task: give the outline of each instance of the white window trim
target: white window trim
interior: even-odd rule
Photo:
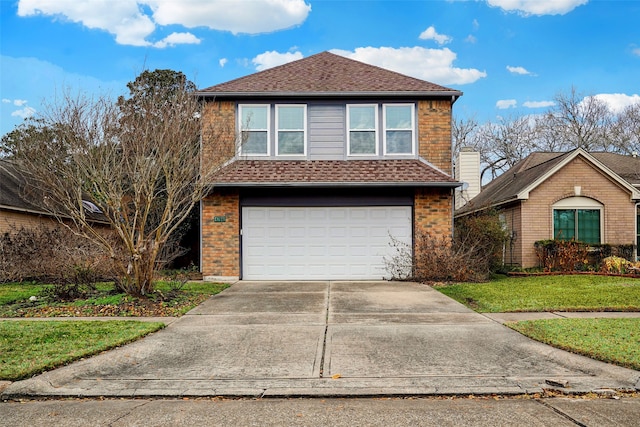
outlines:
[[[600,244],[605,243],[604,216],[604,206],[599,202],[591,198],[579,196],[574,196],[563,199],[553,204],[551,212],[551,232],[550,239],[555,239],[554,216],[553,214],[554,210],[578,210],[582,209],[589,210],[600,210]]]
[[[274,125],[275,129],[275,152],[276,156],[287,157],[298,157],[307,155],[307,143],[308,139],[307,124],[307,104],[275,104],[275,121]],[[303,154],[279,154],[279,134],[280,130],[278,127],[278,122],[279,108],[282,107],[303,107],[303,129],[287,129],[282,131],[303,131]]]
[[[238,149],[239,155],[244,156],[269,157],[271,154],[271,133],[270,129],[271,119],[271,104],[239,104],[238,109],[238,129],[239,133],[238,133],[240,140]],[[267,135],[267,153],[244,153],[242,149],[243,145],[242,136],[242,131],[266,131]],[[266,107],[267,111],[266,119],[267,123],[266,129],[244,129],[244,125],[242,122],[243,113],[242,115],[242,109],[248,107]]]
[[[346,120],[347,142],[347,157],[363,157],[378,156],[379,152],[379,131],[378,127],[379,119],[379,104],[346,104]],[[351,151],[351,137],[350,139],[352,129],[350,127],[350,107],[373,107],[374,111],[374,129],[353,129],[356,131],[374,131],[375,137],[374,135],[375,153],[360,153],[352,154]]]
[[[382,104],[383,112],[382,122],[383,152],[385,156],[411,156],[415,155],[416,143],[416,131],[415,108],[415,104],[411,103],[386,103]],[[408,130],[405,129],[386,128],[386,110],[387,106],[407,106],[411,107],[411,129],[412,133],[411,138],[411,153],[387,153],[387,130]]]

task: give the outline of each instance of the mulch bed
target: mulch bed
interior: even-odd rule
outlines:
[[[138,298],[132,301],[128,301],[118,304],[96,305],[91,304],[81,305],[63,305],[59,303],[55,305],[8,307],[4,310],[0,310],[0,317],[18,317],[22,318],[45,317],[99,317],[103,316],[116,317],[170,317],[181,316],[187,308],[193,307],[209,298],[207,294],[199,294],[169,301],[159,301],[143,298]]]

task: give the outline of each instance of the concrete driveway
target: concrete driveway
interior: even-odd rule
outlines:
[[[567,383],[566,392],[584,392],[602,388],[633,389],[639,386],[640,372],[617,367],[565,352],[533,341],[423,285],[403,282],[239,282],[196,308],[161,331],[134,343],[9,386],[1,396],[5,398],[24,396],[202,396],[332,396],[474,394],[491,393],[514,394],[540,392],[548,379]]]

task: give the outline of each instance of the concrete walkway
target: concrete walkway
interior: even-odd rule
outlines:
[[[563,383],[565,392],[586,392],[604,388],[634,390],[640,389],[640,372],[618,367],[561,351],[531,340],[503,326],[497,321],[472,311],[427,286],[411,283],[373,282],[239,282],[196,308],[164,329],[132,344],[8,386],[0,396],[9,399],[25,396],[70,397],[177,397],[236,396],[259,397],[320,396],[410,396],[465,394],[516,394],[540,392],[551,383]]]

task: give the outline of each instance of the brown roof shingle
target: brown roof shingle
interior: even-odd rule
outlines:
[[[456,215],[468,213],[489,207],[498,205],[516,200],[518,194],[539,178],[543,176],[575,151],[565,153],[549,152],[534,152],[485,186],[480,193],[464,206],[456,211]],[[612,153],[588,153],[602,163],[631,185],[640,185],[640,158]]]
[[[319,94],[368,94],[399,93],[446,96],[461,96],[462,92],[385,69],[350,59],[328,52],[324,52],[227,82],[203,89],[198,92],[201,96],[256,94],[300,95]]]
[[[303,161],[271,160],[238,160],[226,166],[217,174],[214,186],[281,186],[298,185],[302,186],[335,185],[359,185],[364,186],[379,185],[425,185],[453,187],[457,185],[456,181],[447,175],[420,160],[401,160],[352,160],[348,161],[330,160]]]

